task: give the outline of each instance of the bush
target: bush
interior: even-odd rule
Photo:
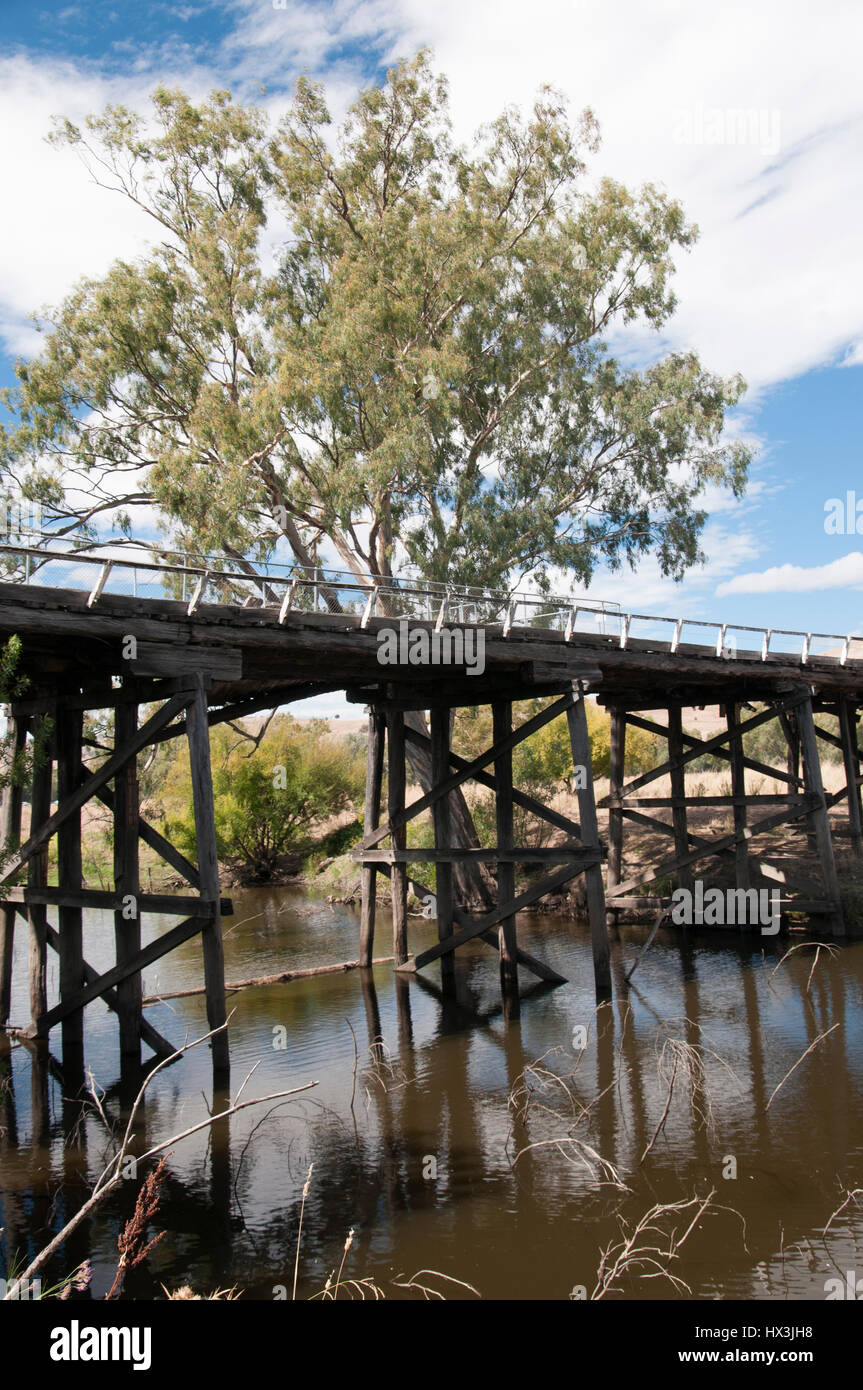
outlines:
[[[360,797],[365,773],[361,758],[332,736],[325,721],[317,720],[305,724],[287,715],[276,717],[257,748],[230,726],[217,726],[211,737],[215,818],[219,859],[244,869],[254,880],[269,880],[281,856],[291,851],[298,852],[309,847],[313,825],[346,809]],[[195,834],[188,755],[181,749],[165,779],[164,794],[176,810],[166,818],[166,833],[187,853],[194,854]]]

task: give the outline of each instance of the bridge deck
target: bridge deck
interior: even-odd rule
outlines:
[[[845,930],[828,810],[844,800],[853,850],[863,859],[863,814],[857,720],[863,700],[863,639],[783,633],[623,614],[602,605],[375,587],[358,603],[356,582],[235,575],[146,566],[150,584],[172,582],[179,597],[114,591],[110,560],[80,555],[50,564],[28,552],[23,582],[0,582],[0,641],[19,636],[27,693],[10,707],[18,747],[48,714],[56,725],[46,764],[34,772],[30,839],[4,864],[0,884],[27,866],[27,883],[8,895],[0,916],[0,1027],[8,1018],[15,913],[28,921],[32,1034],[40,1039],[62,1024],[64,1068],[83,1074],[82,1008],[98,996],[119,1014],[123,1062],[139,1066],[141,1041],[164,1057],[171,1048],[142,1018],[141,969],[190,936],[200,934],[216,1071],[227,1077],[224,981],[216,837],[206,725],[337,689],[370,710],[364,838],[353,854],[362,865],[363,895],[359,964],[372,961],[377,874],[391,880],[394,952],[397,969],[415,970],[440,959],[443,989],[453,988],[453,953],[462,944],[479,939],[499,952],[503,998],[517,1008],[519,966],[553,984],[562,976],[518,947],[515,914],[582,874],[591,931],[597,992],[611,987],[606,915],[669,901],[644,890],[664,878],[688,888],[707,859],[732,871],[737,888],[780,884],[783,912],[813,914],[837,936]],[[612,712],[607,846],[599,837],[593,781],[577,782],[578,823],[513,786],[512,750],[555,717],[566,717],[574,768],[592,766],[583,694],[591,692]],[[139,814],[136,757],[147,745],[182,735],[189,741],[198,850],[194,866]],[[733,831],[710,839],[689,829],[685,766],[708,751],[730,764],[731,795],[702,798],[733,815]],[[137,848],[140,837],[188,881],[193,894],[173,901],[180,923],[143,949],[137,912],[167,910],[164,902],[140,891]],[[98,894],[82,885],[80,808],[93,795],[108,803],[114,816],[115,892]],[[408,864],[434,863],[439,943],[411,959],[407,939]],[[495,793],[497,832],[494,851],[451,842],[461,788],[469,779]],[[493,706],[494,744],[469,764],[450,750],[450,709],[480,703]],[[114,910],[118,964],[99,976],[83,952],[81,910],[108,906]],[[624,822],[650,826],[673,840],[674,855],[627,878],[622,867]],[[81,759],[83,710],[117,709],[114,753],[94,772],[84,772]],[[779,826],[805,825],[820,882],[774,862],[775,841],[754,843]],[[668,758],[659,767],[627,782],[624,776],[626,727],[645,729],[668,742]],[[778,721],[789,752],[784,770],[749,757],[743,735],[771,720]],[[513,805],[551,824],[565,840],[541,851],[513,842]],[[722,705],[727,731],[703,743],[682,731],[682,707]],[[821,778],[818,739],[841,751],[847,785],[828,796]],[[463,888],[489,861],[496,865],[497,889],[477,916]],[[435,849],[408,850],[406,825],[425,810],[431,810]],[[21,793],[5,798],[2,841],[20,843]],[[561,697],[514,728],[512,702],[539,694]],[[47,1006],[45,960],[48,945],[60,954],[60,1001]],[[424,762],[424,796],[406,805],[405,757]],[[517,893],[514,866],[541,860],[552,867]],[[45,847],[58,835],[60,883],[48,886]],[[746,781],[747,772],[776,779],[782,791],[760,797]],[[643,797],[642,788],[663,775],[670,778],[671,797]],[[416,635],[444,662],[409,659]],[[819,710],[838,717],[837,733],[817,725]],[[161,705],[139,728],[137,706],[153,702]],[[52,764],[58,768],[58,805],[52,813]],[[385,749],[388,785],[385,818],[381,821]],[[59,932],[47,923],[48,907],[59,910]],[[430,710],[430,729],[408,711]],[[129,895],[138,903],[133,921],[124,912]],[[667,708],[667,725],[644,716]],[[699,627],[708,640],[687,640]]]
[[[378,633],[408,621],[410,630],[435,631],[431,620],[293,611],[280,620],[278,607],[200,604],[191,615],[185,602],[105,593],[90,607],[88,591],[0,583],[0,636],[19,634],[24,644],[25,671],[33,683],[33,697],[110,684],[110,676],[178,677],[198,671],[211,677],[210,703],[231,703],[260,698],[283,702],[319,691],[341,689],[363,703],[388,684],[397,688],[405,703],[426,709],[430,699],[473,704],[502,689],[514,700],[584,677],[592,690],[653,709],[672,696],[683,704],[766,698],[802,681],[824,694],[863,694],[863,662],[858,655],[810,654],[805,663],[792,653],[737,648],[733,657],[717,656],[715,644],[665,641],[630,636],[624,648],[616,635],[576,631],[570,638],[555,629],[513,626],[505,636],[502,622],[478,625],[484,644],[482,674],[459,666],[380,664]],[[451,624],[451,629],[471,630],[474,625]]]

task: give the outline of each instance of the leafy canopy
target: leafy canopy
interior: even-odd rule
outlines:
[[[749,460],[746,450],[721,438],[725,417],[744,387],[706,372],[693,353],[668,354],[640,371],[618,362],[608,344],[627,324],[659,331],[674,309],[673,258],[697,235],[677,202],[650,184],[635,192],[608,178],[588,184],[585,159],[598,148],[598,126],[588,110],[572,123],[562,97],[544,88],[528,115],[508,108],[463,148],[452,139],[446,83],[423,51],[361,95],[335,130],[321,87],[303,78],[278,129],[219,91],[197,106],[180,91],[157,89],[150,122],[118,105],[76,127],[67,120],[53,138],[78,147],[95,179],[136,203],[153,220],[157,237],[147,254],[80,283],[47,322],[45,347],[36,360],[18,365],[18,386],[5,397],[17,421],[0,438],[0,461],[74,530],[112,511],[131,535],[136,507],[156,506],[177,545],[255,560],[285,541],[299,563],[313,564],[321,542],[358,576],[410,564],[428,579],[497,586],[559,566],[586,582],[601,557],[614,567],[653,551],[664,573],[677,576],[699,559],[700,495],[708,481],[742,491]],[[82,477],[88,500],[72,506],[67,482]]]

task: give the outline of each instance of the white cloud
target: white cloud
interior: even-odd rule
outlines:
[[[608,5],[599,0],[441,0],[433,7],[422,0],[340,0],[326,7],[295,3],[279,12],[256,0],[235,0],[241,23],[230,48],[240,72],[265,71],[283,87],[285,73],[305,63],[313,73],[336,78],[336,111],[346,89],[372,65],[376,43],[388,62],[431,43],[439,69],[449,76],[457,131],[464,138],[509,102],[528,105],[543,81],[569,96],[575,110],[590,105],[602,123],[604,144],[594,168],[632,185],[654,181],[679,199],[702,232],[694,251],[681,257],[677,285],[681,305],[666,335],[669,347],[698,348],[708,366],[723,373],[741,371],[755,390],[839,358],[863,333],[863,305],[847,291],[857,275],[859,227],[863,210],[863,168],[857,156],[863,112],[857,55],[863,33],[863,9],[825,0],[815,24],[806,0],[766,0],[755,8],[746,0],[729,0],[719,8],[671,0],[647,6],[633,0]]]
[[[761,572],[752,572],[740,575],[719,585],[716,591],[717,596],[736,594],[761,594],[781,592],[806,593],[831,589],[863,588],[863,553],[856,551],[822,566],[806,567],[789,564],[771,567]]]
[[[699,244],[679,261],[679,309],[664,338],[668,347],[697,347],[709,367],[724,373],[741,369],[755,390],[830,361],[859,362],[863,307],[847,287],[855,282],[863,194],[863,167],[857,157],[863,112],[856,54],[863,36],[863,10],[826,0],[814,25],[806,0],[729,1],[719,9],[672,0],[646,7],[637,0],[600,1],[444,0],[336,0],[327,6],[291,1],[280,11],[264,0],[233,0],[237,26],[221,47],[218,73],[207,73],[187,48],[129,52],[129,74],[110,77],[20,55],[0,64],[0,120],[16,134],[3,159],[6,188],[14,188],[17,213],[0,234],[1,327],[13,349],[33,349],[24,315],[44,302],[56,302],[81,273],[95,273],[116,255],[133,253],[147,232],[146,223],[120,199],[93,188],[71,151],[54,152],[42,140],[54,111],[77,117],[116,99],[142,107],[157,77],[200,91],[227,76],[241,95],[276,109],[301,69],[326,79],[331,108],[337,117],[383,55],[388,62],[430,42],[439,68],[450,78],[456,132],[466,138],[510,101],[529,105],[543,81],[561,88],[576,110],[591,104],[601,122],[605,144],[592,168],[636,185],[648,179],[668,188],[702,229]],[[742,144],[751,112],[754,140]]]

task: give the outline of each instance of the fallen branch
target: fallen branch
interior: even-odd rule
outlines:
[[[265,986],[330,974],[346,972],[360,967],[360,961],[349,961],[311,968],[251,978],[235,982],[226,982],[225,987],[227,993],[251,987]],[[205,988],[201,987],[145,997],[142,1002],[146,1008],[168,1000],[205,994]],[[393,962],[394,956],[374,958],[372,966]]]

